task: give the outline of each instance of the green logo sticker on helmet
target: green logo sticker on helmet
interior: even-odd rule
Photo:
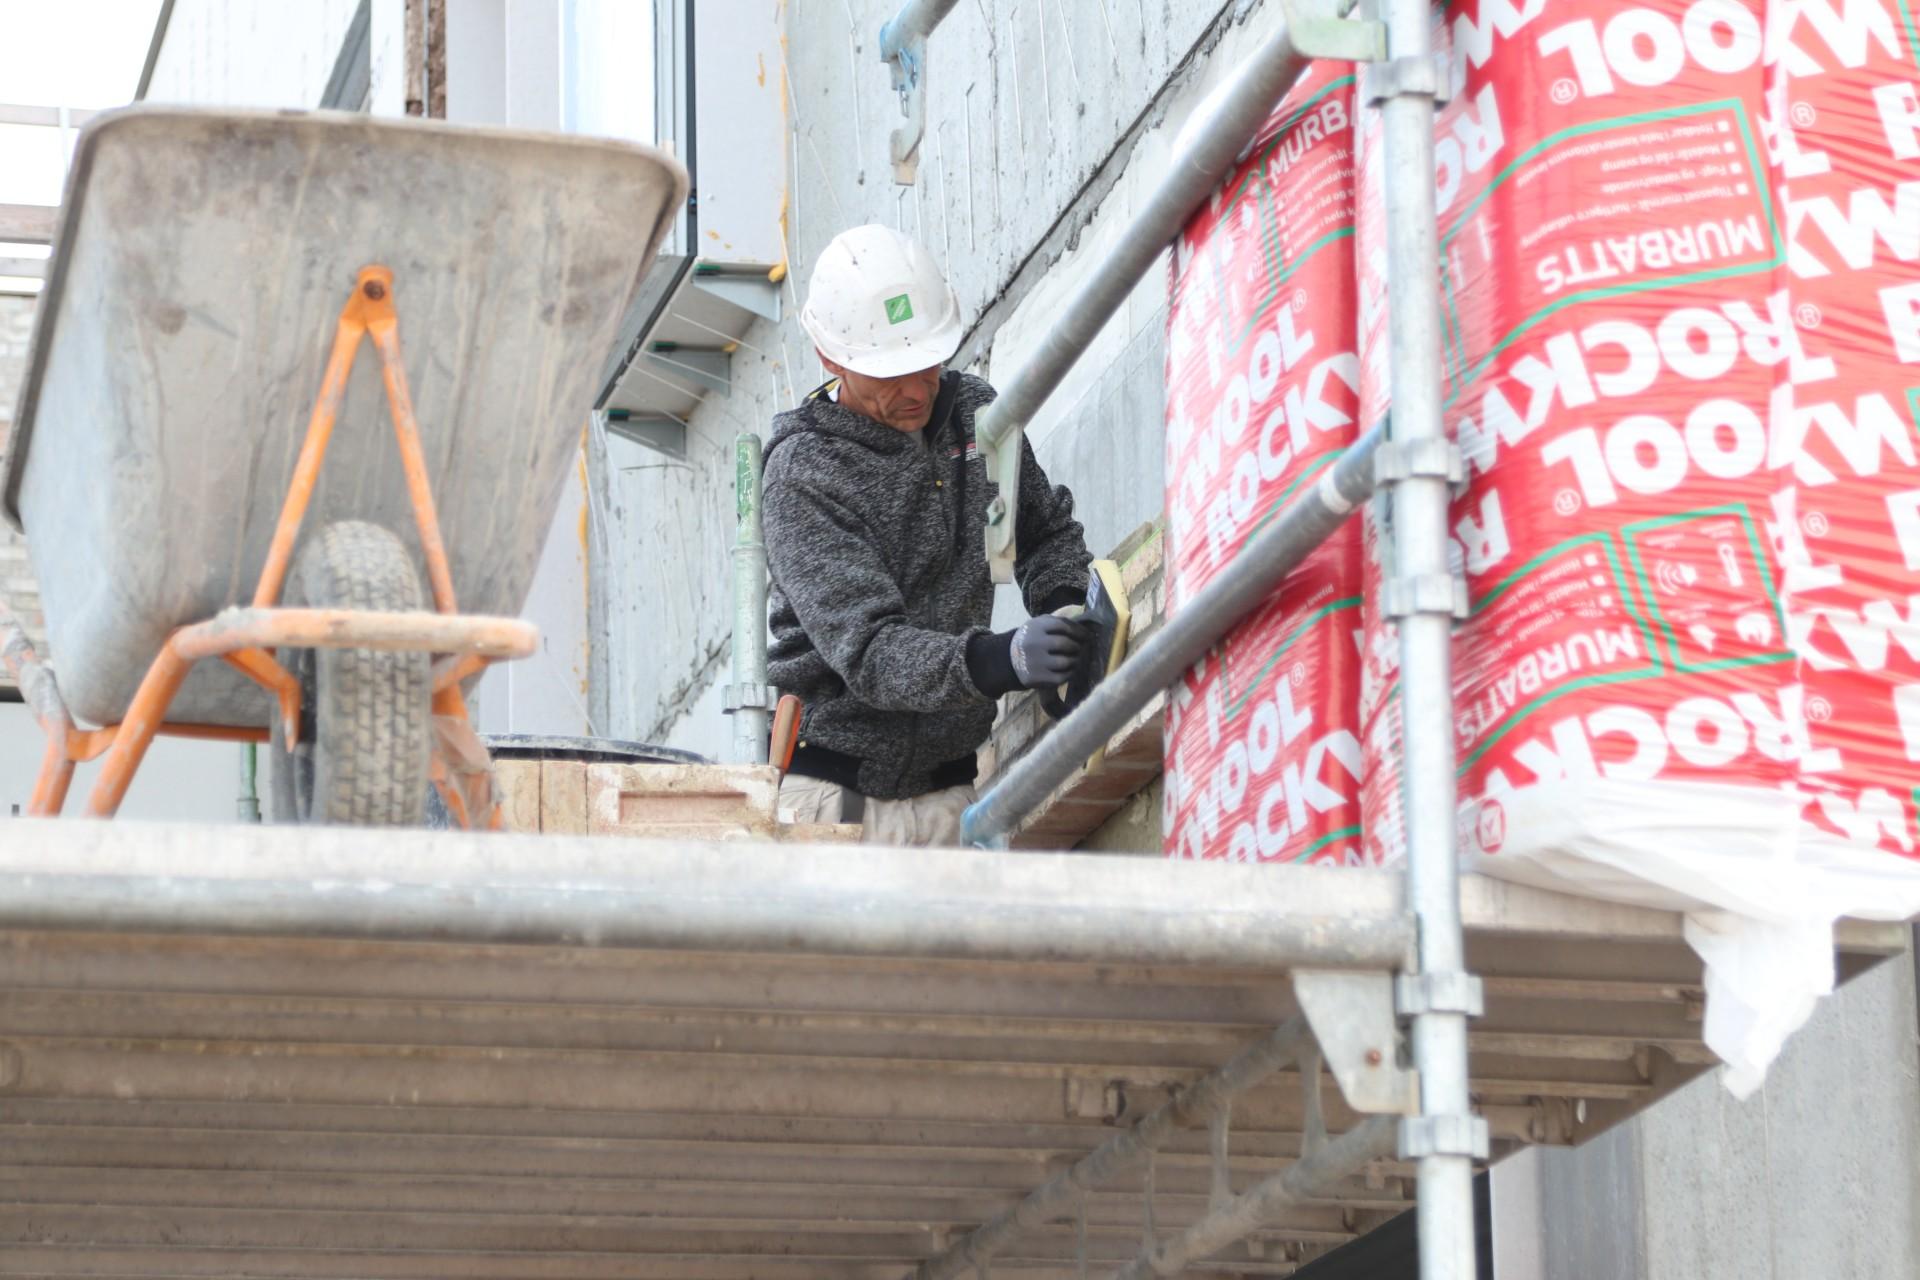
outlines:
[[[913,312],[909,295],[902,294],[885,300],[884,305],[889,323],[897,325],[913,318]]]

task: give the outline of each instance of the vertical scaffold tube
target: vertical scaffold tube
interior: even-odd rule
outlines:
[[[1435,95],[1407,87],[1413,71],[1432,55],[1431,0],[1380,0],[1387,31],[1392,87],[1382,98],[1391,350],[1391,440],[1405,450],[1445,436],[1441,399],[1439,266],[1434,153]],[[1455,829],[1456,799],[1450,639],[1452,616],[1429,605],[1399,618],[1404,746],[1403,779],[1407,842],[1408,901],[1417,920],[1417,961],[1422,974],[1455,974],[1464,969]],[[1423,1154],[1417,1163],[1418,1215],[1422,1280],[1471,1280],[1476,1274],[1471,1157],[1463,1153]],[[1420,474],[1395,482],[1391,494],[1395,572],[1410,584],[1447,579],[1449,482],[1444,475]],[[1410,1039],[1420,1080],[1422,1118],[1469,1115],[1466,1017],[1460,1012],[1423,1011],[1414,1016]]]
[[[737,437],[735,475],[737,526],[732,558],[734,621],[731,649],[733,689],[742,696],[742,704],[733,711],[733,757],[740,763],[764,763],[769,759],[770,699],[767,695],[768,661],[767,627],[768,567],[762,520],[763,445],[758,436],[744,432]]]

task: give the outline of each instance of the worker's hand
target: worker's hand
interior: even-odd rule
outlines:
[[[1010,648],[1010,654],[1016,676],[1024,687],[1056,686],[1066,682],[1074,672],[1086,640],[1086,629],[1083,624],[1052,615],[1030,619],[1015,631]]]

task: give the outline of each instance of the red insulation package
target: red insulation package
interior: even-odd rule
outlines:
[[[1354,76],[1350,65],[1321,63],[1288,95],[1207,209],[1194,218],[1176,245],[1169,321],[1167,475],[1169,612],[1177,611],[1224,568],[1299,489],[1319,478],[1357,434],[1359,379],[1354,271]],[[1173,693],[1168,713],[1164,831],[1169,857],[1255,862],[1350,862],[1361,855],[1359,788],[1363,765],[1358,718],[1360,551],[1357,526],[1352,525],[1314,553],[1273,598],[1224,637]]]
[[[1689,910],[1688,937],[1708,963],[1708,1042],[1730,1063],[1729,1087],[1747,1091],[1832,979],[1831,922],[1842,914],[1901,918],[1920,911],[1920,129],[1920,39],[1904,0],[1465,0],[1436,11],[1436,40],[1453,73],[1436,129],[1447,428],[1462,449],[1468,480],[1451,513],[1451,553],[1472,602],[1453,647],[1461,846],[1467,867],[1559,889]],[[1383,506],[1368,512],[1362,699],[1365,847],[1374,862],[1401,854],[1396,632],[1370,605],[1392,570]],[[1361,118],[1358,141],[1362,418],[1388,411],[1382,158],[1377,118]]]

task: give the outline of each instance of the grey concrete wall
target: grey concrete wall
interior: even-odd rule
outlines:
[[[1034,434],[1036,454],[1051,478],[1072,487],[1089,548],[1095,555],[1106,555],[1142,523],[1156,519],[1164,509],[1164,448],[1166,308],[1154,309],[1088,387],[1054,420],[1040,422]],[[1012,592],[1000,593],[998,623],[1008,624],[1022,613]]]
[[[673,460],[615,438],[609,439],[603,508],[608,529],[604,547],[596,547],[595,573],[606,582],[605,715],[612,737],[666,742],[722,759],[730,732],[718,705],[732,620],[727,572],[733,513],[731,453],[708,435],[689,432],[690,460]]]
[[[957,360],[994,379],[1014,370],[1067,293],[1100,263],[1106,246],[1165,168],[1173,135],[1204,94],[1279,20],[1277,1],[1204,3],[966,0],[934,35],[929,50],[929,126],[916,185],[896,187],[887,164],[887,140],[899,110],[873,46],[895,0],[797,0],[788,7],[790,288],[783,323],[757,323],[735,354],[731,397],[710,397],[691,419],[689,462],[610,465],[604,492],[613,598],[608,609],[604,686],[594,692],[613,733],[709,750],[726,739],[725,727],[708,724],[730,629],[727,565],[731,440],[738,430],[759,431],[823,377],[796,317],[811,264],[828,239],[846,227],[877,220],[917,235],[944,261],[972,331]],[[1096,554],[1160,511],[1166,271],[1156,266],[1030,432],[1048,474],[1073,488]],[[1021,615],[1012,591],[995,615],[1004,623]]]
[[[1916,1010],[1912,962],[1900,956],[1853,982],[1827,1001],[1774,1066],[1765,1090],[1745,1103],[1736,1102],[1713,1081],[1698,1082],[1639,1123],[1648,1280],[1799,1280],[1818,1276],[1859,1280],[1911,1280],[1920,1270],[1920,1053],[1916,1053]]]
[[[1909,1280],[1920,1273],[1920,1078],[1912,960],[1901,955],[1842,988],[1789,1043],[1761,1092],[1743,1103],[1730,1097],[1714,1075],[1701,1078],[1622,1128],[1580,1149],[1529,1151],[1496,1168],[1493,1189],[1498,1280]]]

